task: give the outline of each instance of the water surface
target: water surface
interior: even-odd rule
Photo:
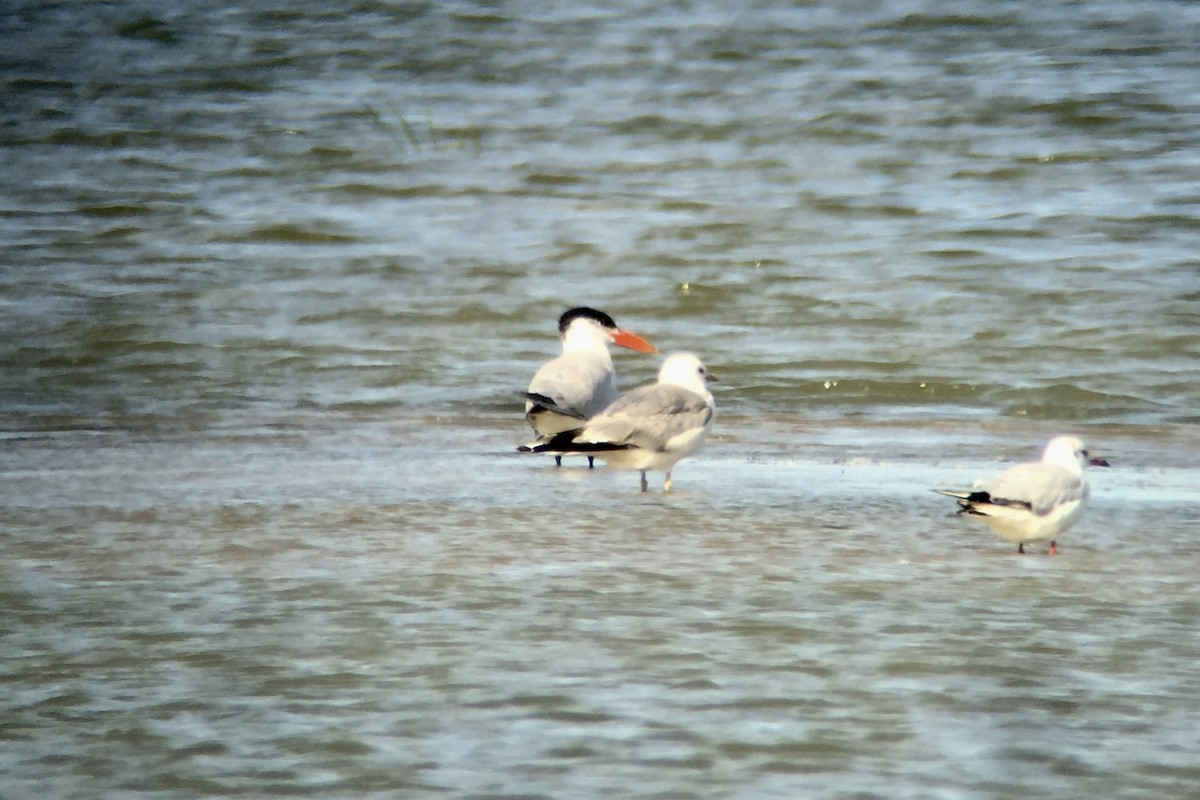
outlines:
[[[1200,74],[1195,57],[1200,12],[1188,4],[1103,2],[1065,8],[904,3],[610,4],[549,12],[526,3],[176,4],[125,3],[90,9],[31,0],[6,7],[0,186],[0,636],[0,771],[5,797],[887,797],[1190,797],[1200,776],[1196,564],[1199,367]],[[636,475],[515,454],[527,434],[515,394],[555,348],[554,319],[581,302],[602,308],[667,351],[695,350],[719,376],[717,429],[703,451],[678,465],[672,494],[638,493]],[[1054,558],[1018,555],[928,488],[964,484],[1026,458],[1059,432],[1080,432],[1116,465],[1093,476],[1094,503]],[[624,352],[616,360],[624,387],[652,378],[658,360]]]

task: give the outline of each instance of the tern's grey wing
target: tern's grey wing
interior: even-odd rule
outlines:
[[[1088,494],[1087,483],[1081,477],[1061,468],[1039,463],[1028,463],[1010,467],[978,487],[988,492],[994,502],[1006,501],[1010,504],[1027,505],[1033,513],[1043,517],[1062,504],[1087,498]]]
[[[657,451],[663,449],[671,439],[681,434],[704,427],[713,416],[713,409],[704,397],[681,387],[665,384],[653,384],[634,389],[621,397],[598,415],[592,418],[576,438],[580,441],[620,444]]]
[[[602,360],[571,354],[557,357],[543,365],[535,374],[528,387],[528,393],[543,396],[552,400],[558,411],[586,419],[602,409],[616,397],[616,384],[611,367]]]

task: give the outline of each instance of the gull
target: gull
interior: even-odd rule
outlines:
[[[706,384],[716,379],[696,356],[688,353],[678,353],[669,356],[662,364],[656,382],[638,387],[618,397],[613,403],[575,430],[559,433],[547,441],[518,448],[523,452],[592,452],[614,468],[641,471],[641,491],[648,491],[647,470],[665,471],[664,492],[669,492],[672,484],[672,469],[678,461],[696,451],[711,431],[716,406]]]
[[[1091,492],[1083,473],[1086,465],[1108,467],[1108,462],[1101,458],[1090,458],[1081,438],[1067,435],[1052,437],[1045,446],[1040,461],[1020,464],[1007,468],[991,478],[977,481],[971,491],[934,489],[937,493],[957,498],[959,507],[958,513],[976,516],[1000,537],[1018,544],[1018,553],[1024,553],[1026,544],[1049,542],[1048,554],[1057,554],[1056,537],[1074,525],[1082,514]]]
[[[541,441],[547,441],[556,434],[576,429],[615,400],[618,395],[613,363],[609,348],[610,344],[642,352],[657,353],[657,349],[643,338],[629,331],[620,329],[608,314],[588,307],[576,307],[565,312],[559,319],[558,326],[562,343],[562,354],[542,365],[534,375],[526,392],[520,394],[526,401],[526,419]],[[556,465],[561,466],[561,453],[555,455]],[[593,456],[589,455],[589,467],[593,466]]]

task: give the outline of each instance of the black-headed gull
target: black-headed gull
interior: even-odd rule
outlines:
[[[960,508],[958,513],[977,517],[1000,537],[1018,544],[1018,553],[1024,553],[1026,544],[1049,542],[1049,554],[1057,553],[1056,538],[1075,524],[1082,514],[1090,495],[1090,488],[1083,474],[1086,465],[1109,467],[1108,462],[1100,458],[1090,458],[1082,440],[1075,436],[1055,436],[1046,444],[1040,461],[1020,464],[1007,468],[991,478],[977,481],[971,491],[934,489],[938,493],[957,498]]]
[[[575,307],[561,315],[558,324],[562,345],[562,354],[541,366],[532,378],[527,391],[520,395],[525,398],[526,420],[543,442],[557,434],[575,429],[616,400],[618,393],[612,358],[608,348],[610,344],[642,352],[656,353],[657,349],[643,338],[629,331],[620,329],[608,314],[588,307]],[[562,453],[555,454],[556,464],[561,465]],[[589,455],[589,467],[593,462],[593,456]]]
[[[716,406],[706,383],[716,379],[694,354],[680,353],[669,356],[661,366],[657,381],[627,392],[577,430],[560,433],[548,441],[518,448],[524,452],[584,452],[596,455],[615,468],[641,471],[641,491],[648,491],[646,471],[665,471],[664,492],[671,490],[671,471],[676,463],[699,448],[711,431]]]

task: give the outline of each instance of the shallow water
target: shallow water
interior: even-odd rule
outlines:
[[[918,4],[667,6],[626,3],[549,13],[526,4],[292,4],[286,9],[192,2],[92,8],[31,1],[6,8],[0,186],[0,609],[0,777],[5,798],[154,796],[477,797],[1191,797],[1200,774],[1196,554],[1200,387],[1198,10],[1169,2],[1029,8],[963,3],[950,13]],[[597,305],[665,350],[695,350],[719,376],[717,428],[704,450],[677,466],[672,494],[637,492],[637,476],[514,453],[527,434],[515,394],[555,348],[554,318],[576,303]],[[1021,556],[927,489],[965,484],[1035,454],[1050,434],[1078,431],[1115,466],[1092,473],[1093,505],[1055,557]],[[625,387],[652,378],[658,360],[623,352],[616,362]]]
[[[486,452],[457,425],[295,420],[304,437],[232,431],[177,462],[179,443],[156,438],[114,445],[89,432],[11,442],[5,457],[6,783],[19,797],[50,787],[65,796],[140,791],[178,796],[247,794],[600,796],[633,792],[690,796],[988,796],[1072,794],[1187,796],[1196,780],[1195,621],[1193,468],[1127,466],[1097,477],[1094,509],[1056,557],[1022,556],[961,520],[923,486],[989,466],[961,453],[935,461],[899,442],[888,459],[797,456],[788,445],[760,441],[760,420],[734,420],[708,453],[680,466],[672,495],[637,493],[635,476]]]

